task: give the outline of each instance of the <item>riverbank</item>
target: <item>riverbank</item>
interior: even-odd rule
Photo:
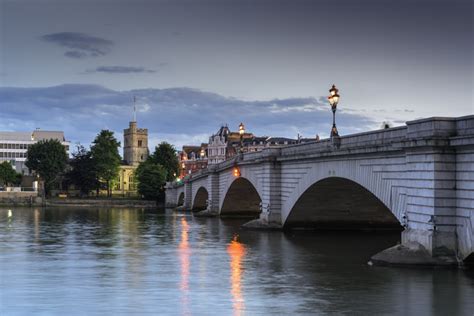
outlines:
[[[93,198],[83,199],[61,198],[54,198],[52,199],[47,199],[45,205],[45,206],[72,207],[113,207],[136,208],[154,208],[161,205],[155,201],[142,200],[138,199],[111,198]]]
[[[0,205],[7,206],[30,206],[41,207],[45,206],[50,207],[102,207],[137,208],[151,208],[162,207],[165,203],[138,199],[114,198],[53,198],[44,200],[33,192],[12,192],[8,196],[0,196]]]
[[[28,206],[39,206],[43,205],[43,199],[38,196],[37,192],[33,191],[0,191],[0,205],[10,205],[15,206],[13,205]]]

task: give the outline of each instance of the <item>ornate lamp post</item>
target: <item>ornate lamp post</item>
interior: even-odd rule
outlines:
[[[243,123],[240,123],[239,127],[240,143],[240,151],[242,154],[243,150],[243,136],[245,132],[245,128]]]
[[[331,135],[330,133],[331,138],[335,136],[339,136],[336,125],[335,120],[335,116],[338,102],[340,97],[338,93],[338,90],[334,84],[333,84],[331,89],[329,90],[330,94],[328,97],[329,103],[330,103],[333,115],[333,125],[331,131]]]

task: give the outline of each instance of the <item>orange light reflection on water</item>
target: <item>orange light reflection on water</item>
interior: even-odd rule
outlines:
[[[189,304],[189,286],[190,264],[190,250],[188,238],[189,229],[189,225],[185,218],[181,218],[181,240],[179,246],[179,252],[181,267],[181,277],[180,290],[182,291],[181,304],[183,308],[183,315],[190,315]]]
[[[242,293],[241,280],[242,282],[242,261],[245,256],[245,246],[237,240],[237,236],[235,236],[227,248],[227,251],[230,256],[231,260],[230,264],[231,270],[231,291],[233,303],[234,315],[241,315],[244,309],[244,299]]]

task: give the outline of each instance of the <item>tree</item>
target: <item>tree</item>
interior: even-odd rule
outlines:
[[[21,175],[16,172],[12,167],[12,166],[9,162],[5,161],[4,162],[0,164],[0,183],[9,186],[7,185],[17,184],[19,176],[20,176],[20,182],[21,180]]]
[[[141,163],[138,167],[135,173],[135,176],[138,182],[137,188],[139,193],[144,196],[145,199],[153,200],[157,200],[162,192],[166,179],[167,173],[164,167],[158,164],[155,164],[152,160],[148,159],[147,161]]]
[[[68,157],[64,146],[57,140],[50,139],[52,140],[42,140],[30,146],[27,152],[26,166],[31,170],[34,170],[44,182],[45,193],[48,197],[53,184],[57,181],[60,174],[65,170],[68,161]]]
[[[178,172],[179,168],[179,161],[176,153],[176,149],[170,144],[166,142],[162,142],[155,148],[155,152],[149,157],[153,163],[161,165],[167,171],[166,181],[170,181],[174,180],[175,176]]]
[[[118,176],[119,168],[121,160],[118,150],[120,144],[114,136],[112,131],[106,130],[102,130],[95,139],[91,148],[91,155],[95,167],[97,184],[100,184],[100,181],[105,181],[107,192],[107,196],[111,197],[111,181]],[[99,191],[99,186],[96,186],[97,192]]]
[[[71,170],[66,174],[68,182],[74,184],[80,191],[82,195],[87,195],[92,190],[98,187],[96,170],[94,162],[91,151],[88,151],[85,147],[81,145],[77,145],[76,152],[72,154],[73,158],[70,160],[70,164]]]

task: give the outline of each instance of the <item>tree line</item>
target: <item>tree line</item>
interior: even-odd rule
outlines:
[[[120,142],[114,136],[114,132],[107,130],[102,130],[95,138],[89,150],[79,143],[71,159],[68,158],[65,147],[57,140],[46,140],[40,141],[30,146],[27,153],[26,166],[42,179],[44,186],[45,194],[49,196],[55,184],[62,180],[75,186],[80,191],[81,196],[88,195],[95,190],[97,196],[101,190],[106,190],[107,196],[111,197],[114,180],[118,178],[121,162],[121,157],[119,153]],[[146,199],[156,200],[163,194],[165,182],[173,180],[178,170],[178,160],[175,148],[166,142],[162,142],[155,149],[148,159],[140,164],[133,175],[138,183],[137,188],[138,193]],[[10,171],[5,171],[7,182],[13,183],[13,177]],[[0,182],[2,179],[2,173],[6,168],[0,164]],[[16,174],[8,162],[6,163],[11,171]]]

